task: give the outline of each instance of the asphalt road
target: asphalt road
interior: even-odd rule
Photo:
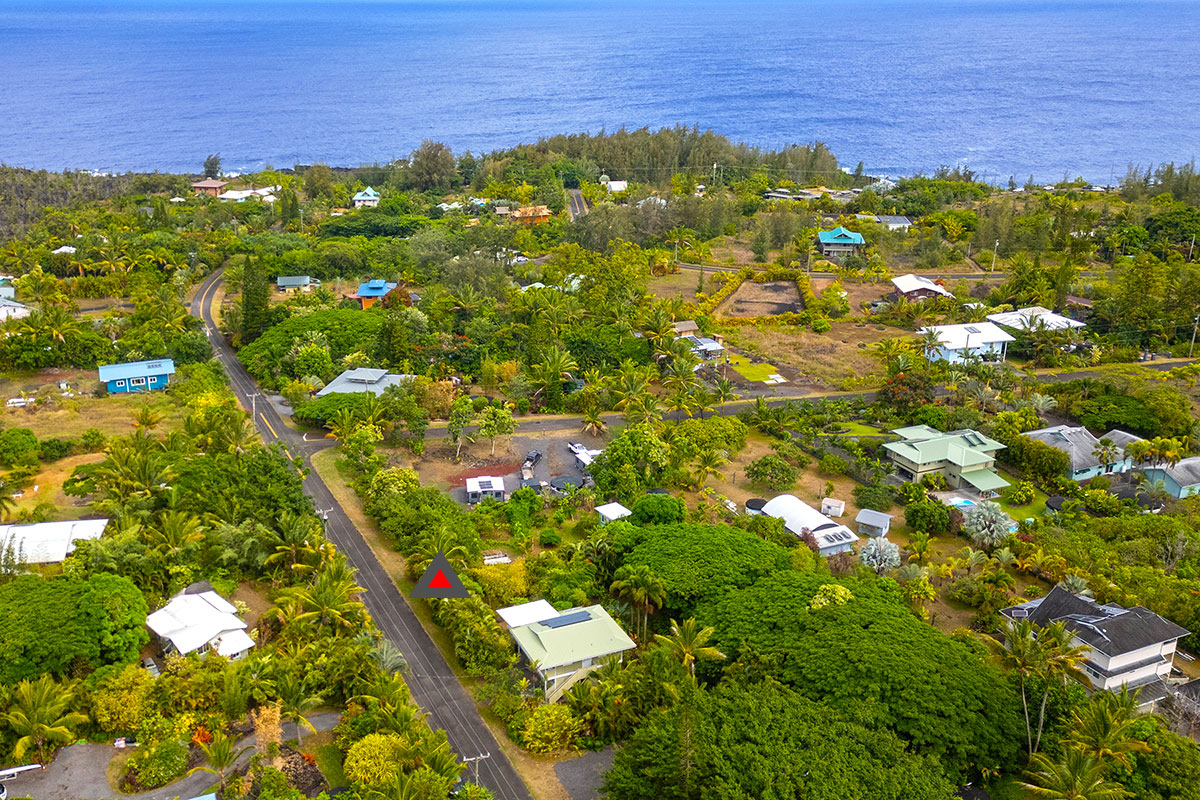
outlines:
[[[218,272],[203,281],[192,302],[191,313],[204,321],[216,354],[230,376],[234,392],[244,408],[253,410],[254,422],[265,443],[280,442],[290,454],[311,469],[302,484],[320,512],[327,512],[326,533],[357,571],[359,584],[366,590],[363,599],[379,630],[405,655],[410,668],[405,677],[415,702],[428,714],[431,726],[446,730],[451,746],[462,758],[488,757],[468,766],[467,777],[487,787],[500,800],[532,800],[529,791],[480,716],[474,704],[415,615],[322,479],[311,468],[310,455],[330,445],[329,440],[307,441],[302,434],[286,426],[281,416],[261,395],[258,388],[220,333],[212,316],[211,301],[222,277]]]
[[[587,204],[580,189],[567,189],[568,209],[569,216],[572,221],[588,212]]]

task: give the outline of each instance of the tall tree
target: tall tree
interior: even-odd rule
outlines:
[[[214,153],[207,156],[203,162],[203,174],[205,178],[214,179],[218,177],[221,173],[221,157],[219,153]]]
[[[241,342],[246,345],[258,338],[267,327],[267,318],[269,307],[269,286],[265,266],[260,257],[248,256],[244,267],[242,285],[242,309]]]

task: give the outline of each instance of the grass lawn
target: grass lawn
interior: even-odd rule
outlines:
[[[96,398],[85,395],[68,398],[56,397],[53,405],[22,408],[0,408],[0,427],[7,428],[23,427],[32,430],[39,439],[53,437],[68,439],[79,438],[88,428],[96,428],[106,436],[123,435],[133,432],[133,418],[144,405],[148,405],[166,416],[156,430],[160,434],[181,428],[184,410],[168,397],[160,393],[133,395],[114,395],[104,398]]]
[[[753,363],[740,354],[729,353],[729,364],[748,381],[767,381],[772,374],[778,374],[778,369],[770,364],[759,364]]]
[[[333,743],[326,743],[317,747],[315,753],[317,765],[331,788],[345,787],[349,785],[348,781],[343,770],[341,752]]]
[[[846,428],[846,433],[830,434],[823,434],[826,435],[868,436],[877,436],[881,435],[885,432],[878,428],[859,421],[851,421],[838,424],[839,431]]]
[[[1028,518],[1037,518],[1043,515],[1046,510],[1047,495],[1039,489],[1035,489],[1034,500],[1030,503],[1020,506],[1013,505],[1004,500],[1002,495],[995,500],[1007,514],[1014,520],[1019,523]]]

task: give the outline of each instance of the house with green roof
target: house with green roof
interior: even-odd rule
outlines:
[[[1010,484],[995,471],[995,453],[1005,446],[971,429],[943,432],[925,425],[917,425],[892,430],[901,440],[882,445],[896,465],[899,476],[914,483],[931,474],[942,474],[951,487],[971,491],[986,499]]]
[[[369,186],[352,196],[352,201],[354,208],[375,207],[379,206],[380,196],[378,192]]]
[[[851,255],[856,255],[860,253],[865,243],[864,237],[858,233],[840,226],[828,231],[822,231],[818,233],[818,241],[821,252],[824,256],[832,258],[840,258]]]
[[[613,618],[599,604],[587,607],[569,609],[548,618],[513,627],[509,630],[521,654],[542,680],[547,702],[556,702],[566,690],[599,666],[610,656],[620,657],[626,651],[634,649],[636,645]]]

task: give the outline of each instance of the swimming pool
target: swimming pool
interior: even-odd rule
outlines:
[[[958,497],[954,497],[947,500],[948,504],[957,508],[968,508],[976,505],[975,501],[966,498]]]

